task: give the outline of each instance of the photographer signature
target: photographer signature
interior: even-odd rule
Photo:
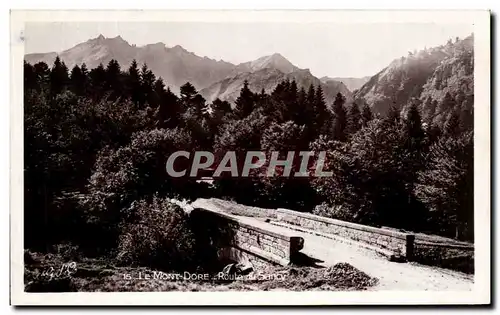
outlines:
[[[61,265],[61,267],[57,269],[53,267],[52,266],[42,271],[42,273],[38,276],[46,279],[51,280],[59,278],[69,277],[75,273],[77,272],[76,262],[68,262],[70,263],[65,263]]]

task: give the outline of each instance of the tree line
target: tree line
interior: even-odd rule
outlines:
[[[375,226],[384,226],[443,235],[468,240],[473,239],[473,127],[470,117],[461,118],[458,106],[441,125],[422,117],[422,104],[417,99],[405,104],[393,104],[385,117],[372,112],[368,104],[346,104],[344,96],[339,93],[332,104],[326,104],[321,86],[299,87],[295,81],[283,80],[271,91],[252,91],[246,81],[234,104],[218,99],[208,103],[188,81],[176,96],[145,64],[139,67],[135,60],[124,70],[116,60],[90,70],[83,64],[74,66],[71,71],[58,56],[51,67],[42,62],[34,64],[24,63],[25,247],[42,247],[68,240],[95,251],[121,248],[130,241],[130,224],[136,224],[147,212],[136,208],[149,202],[162,206],[161,198],[174,197],[191,199],[206,196],[230,199],[247,204],[265,207],[283,207]],[[325,169],[335,174],[328,178],[288,178],[282,177],[216,178],[212,186],[191,178],[168,178],[165,169],[166,158],[176,150],[192,151],[203,150],[223,153],[231,149],[242,154],[248,151],[328,151]]]

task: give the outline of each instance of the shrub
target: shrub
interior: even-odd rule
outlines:
[[[340,220],[348,221],[352,219],[351,214],[346,207],[340,206],[330,206],[324,203],[318,205],[313,209],[312,213],[320,216],[327,217]]]
[[[149,131],[142,131],[134,134],[130,143],[115,150],[111,149],[104,149],[100,151],[95,166],[95,170],[91,176],[88,188],[89,192],[81,202],[86,212],[87,223],[94,233],[99,233],[99,244],[95,246],[102,246],[115,247],[120,230],[119,224],[123,218],[123,211],[129,207],[134,201],[157,194],[161,196],[179,194],[195,196],[198,192],[195,180],[190,178],[169,178],[165,169],[166,161],[171,153],[178,150],[190,151],[190,138],[189,134],[179,129],[156,129]]]
[[[195,242],[194,235],[190,228],[187,216],[179,206],[171,203],[165,199],[161,199],[156,196],[149,202],[144,199],[133,203],[131,207],[127,210],[127,222],[123,224],[123,232],[119,238],[118,253],[117,260],[123,264],[140,265],[167,270],[186,270],[194,266],[196,261]]]

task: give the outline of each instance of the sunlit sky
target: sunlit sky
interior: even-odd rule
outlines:
[[[278,52],[300,68],[309,68],[314,76],[347,77],[358,77],[374,75],[396,58],[407,55],[411,51],[444,44],[450,38],[465,37],[473,33],[473,24],[357,24],[313,23],[245,23],[231,24],[227,23],[173,22],[92,22],[65,23],[27,23],[25,30],[25,53],[60,52],[101,34],[107,37],[115,37],[119,35],[128,42],[139,46],[152,43],[163,42],[169,47],[179,45],[201,57],[206,56],[217,60],[221,59],[235,64],[252,60]]]

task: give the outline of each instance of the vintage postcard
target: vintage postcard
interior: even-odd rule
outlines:
[[[11,11],[11,305],[311,305],[490,304],[490,11],[188,11]]]

